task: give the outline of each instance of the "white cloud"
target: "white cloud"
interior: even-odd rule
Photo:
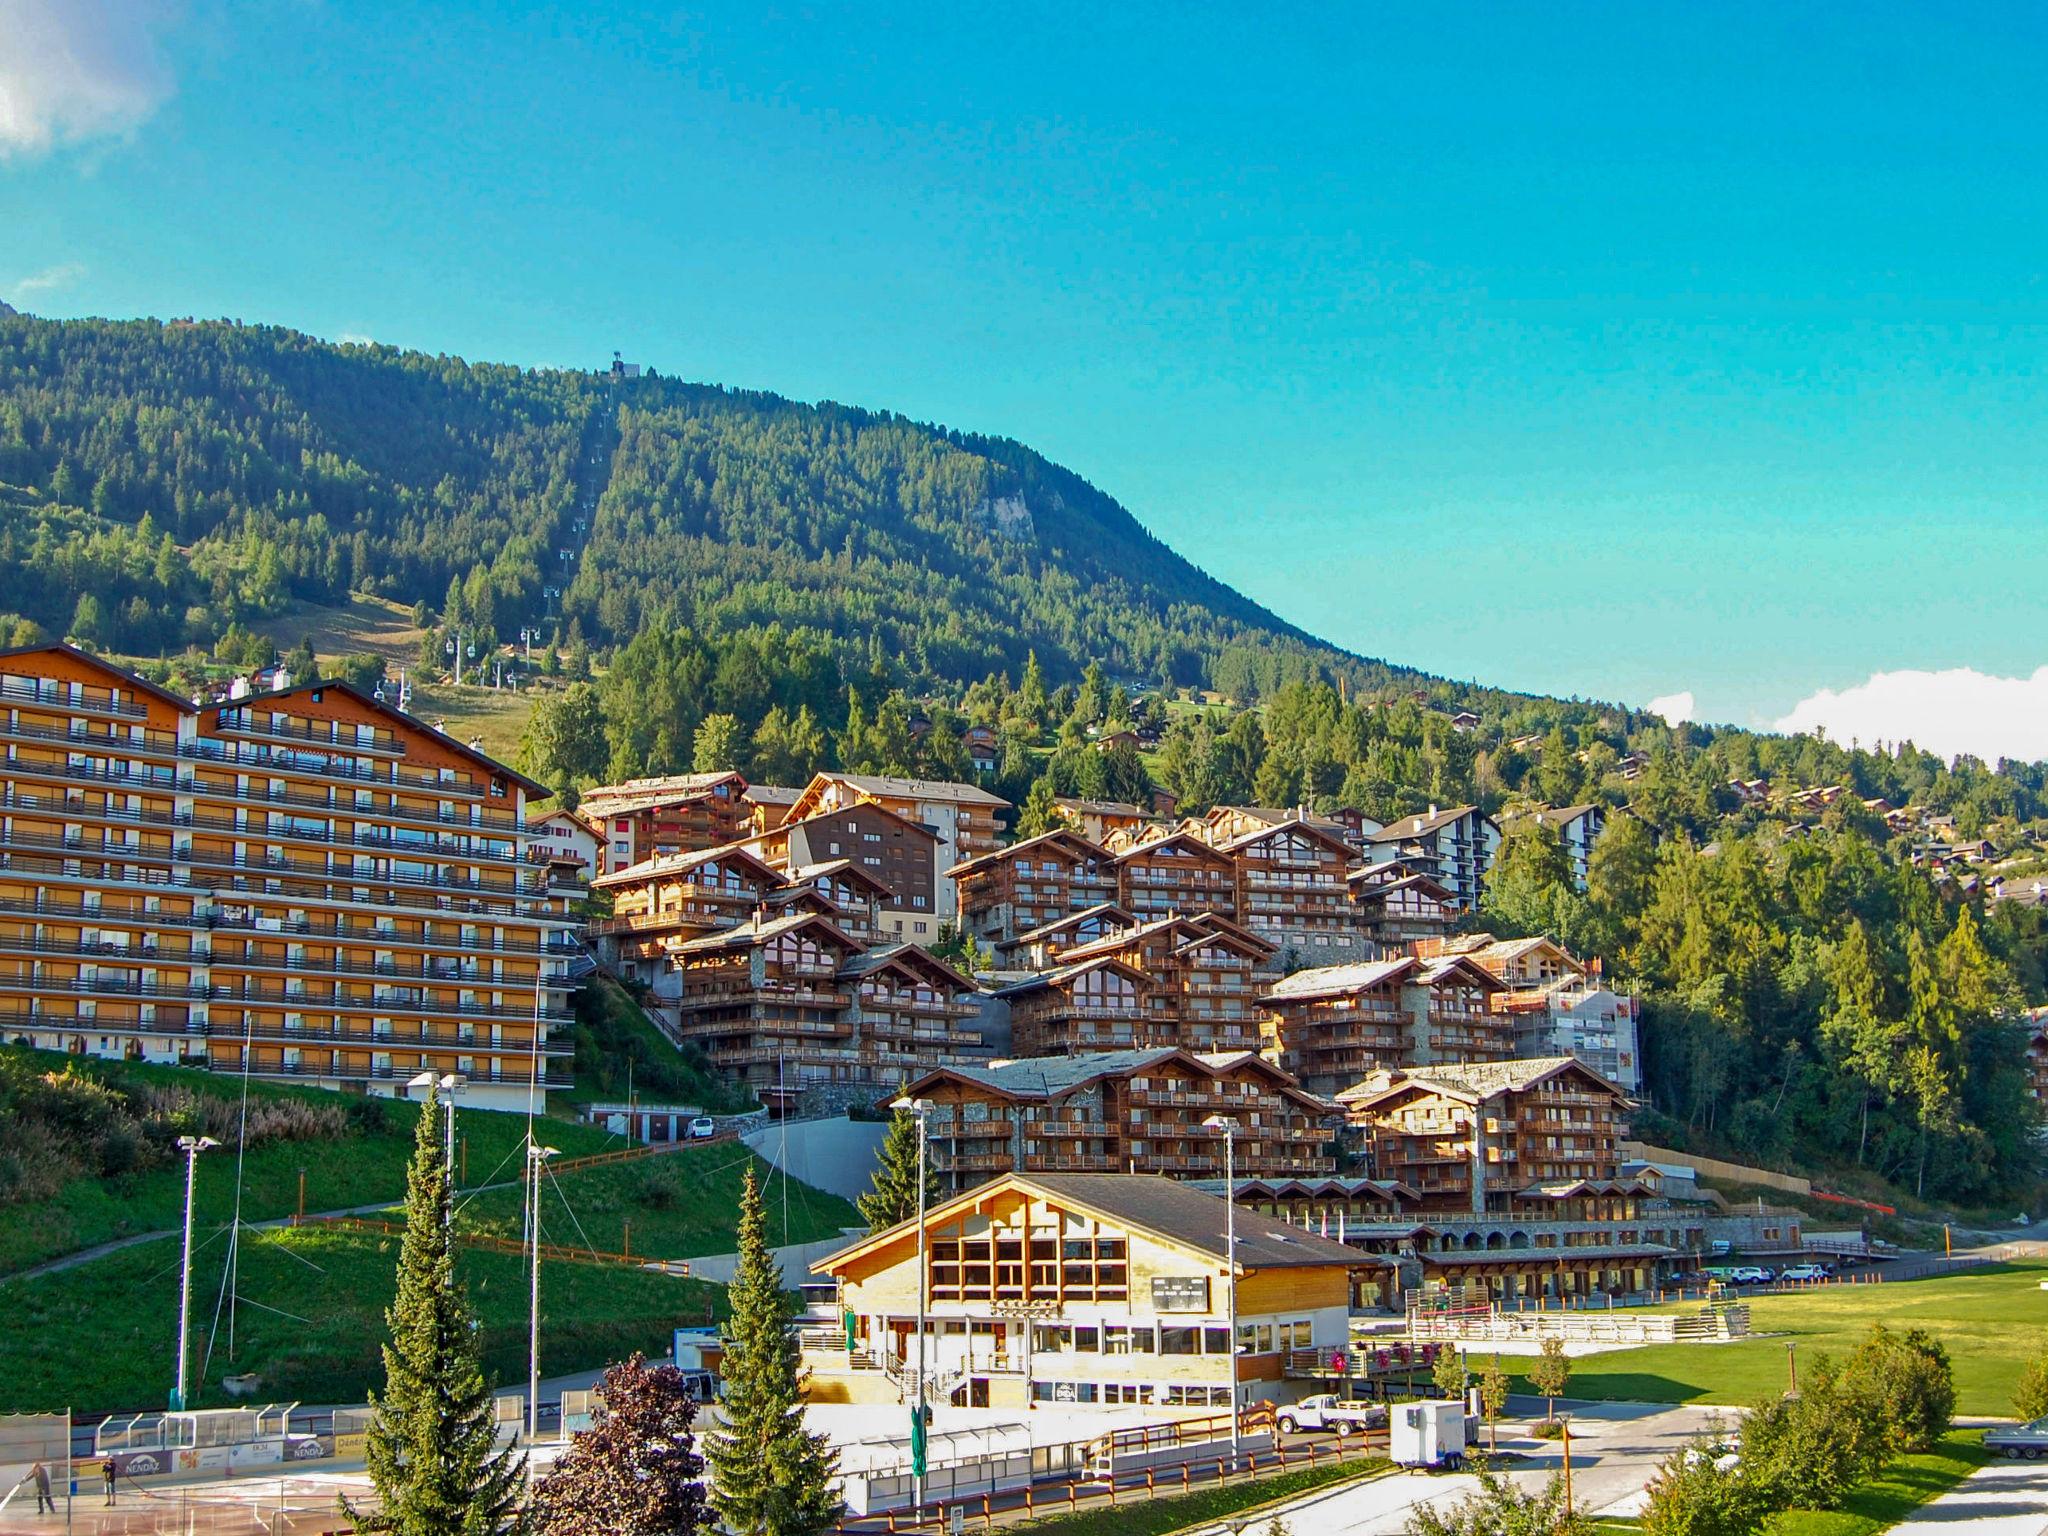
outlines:
[[[61,289],[70,285],[85,274],[86,269],[82,264],[70,262],[54,265],[21,279],[12,285],[15,295],[25,299],[32,295]]]
[[[344,331],[336,338],[340,344],[368,345],[374,345],[374,338],[367,334],[350,331]]]
[[[170,20],[176,0],[0,0],[0,157],[44,153],[57,146],[128,132],[147,119],[171,92],[170,75],[157,46],[156,34]]]
[[[1651,699],[1645,707],[1649,712],[1662,716],[1668,725],[1675,725],[1692,720],[1695,709],[1695,697],[1691,691],[1684,691]]]
[[[2048,665],[2025,677],[2000,677],[1961,667],[1937,671],[1907,670],[1874,673],[1866,682],[1840,691],[1823,689],[1806,698],[1775,723],[1775,729],[1787,732],[1819,731],[1843,745],[1908,742],[1950,758],[1963,752],[1993,763],[2002,756],[2025,761],[2048,759]]]

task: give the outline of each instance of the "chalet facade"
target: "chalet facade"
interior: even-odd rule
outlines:
[[[1347,876],[1347,889],[1360,931],[1378,955],[1401,951],[1418,941],[1443,937],[1457,920],[1458,910],[1454,892],[1430,875],[1412,872],[1391,861],[1352,870]]]
[[[1462,956],[1425,960],[1406,958],[1298,971],[1270,987],[1262,997],[1264,1052],[1314,1093],[1332,1095],[1374,1071],[1433,1063],[1507,1060],[1514,1053],[1510,1020],[1492,1011],[1489,1000],[1504,988],[1498,980]]]
[[[855,1242],[820,1261],[816,1271],[836,1279],[844,1326],[805,1344],[810,1400],[899,1406],[916,1396],[915,1365],[923,1358],[927,1401],[1022,1411],[1032,1404],[1212,1415],[1255,1401],[1297,1396],[1307,1384],[1289,1379],[1290,1358],[1347,1349],[1353,1280],[1388,1262],[1245,1211],[1236,1217],[1234,1250],[1226,1240],[1227,1214],[1219,1197],[1164,1178],[1096,1173],[1010,1173],[962,1192],[928,1212],[922,1268],[916,1222],[905,1223]]]
[[[1118,892],[1117,872],[1111,854],[1076,831],[1055,830],[980,856],[945,871],[955,890],[961,929],[996,946],[1079,911],[1115,900]]]
[[[1370,959],[1371,943],[1357,919],[1347,884],[1352,849],[1337,828],[1296,817],[1274,824],[1260,824],[1224,840],[1218,846],[1235,861],[1238,883],[1238,920],[1272,947],[1278,970]]]
[[[656,856],[599,877],[592,886],[612,898],[612,916],[592,921],[588,928],[602,962],[672,1004],[680,994],[677,975],[671,963],[672,946],[686,940],[731,929],[751,918],[786,881],[783,873],[737,844],[707,851]]]
[[[1064,951],[1064,965],[1113,956],[1143,975],[1140,1003],[1147,1022],[1140,1042],[1152,1045],[1177,1045],[1196,1052],[1257,1052],[1261,1044],[1258,1003],[1259,974],[1271,960],[1273,949],[1264,940],[1226,921],[1205,913],[1192,918],[1171,917],[1119,930]]]
[[[1133,845],[1114,857],[1118,880],[1118,902],[1144,923],[1173,915],[1211,912],[1241,922],[1236,861],[1192,832],[1179,831]]]
[[[929,828],[937,840],[935,869],[945,869],[997,850],[1000,829],[998,815],[1009,808],[1009,802],[975,785],[874,775],[822,772],[814,775],[790,810],[790,819],[796,820],[844,810],[860,804],[877,804],[910,823]],[[934,886],[935,916],[953,919],[957,910],[950,881]]]
[[[1123,961],[1108,956],[1068,964],[999,990],[995,995],[1009,1005],[1013,1052],[1022,1058],[1137,1048],[1150,1043],[1151,1020],[1146,997],[1149,980],[1142,971]]]
[[[1058,796],[1054,803],[1057,811],[1069,827],[1096,844],[1103,844],[1108,838],[1120,834],[1136,837],[1155,826],[1157,818],[1151,810],[1131,803]]]
[[[1007,1172],[1138,1172],[1177,1177],[1222,1178],[1223,1138],[1201,1122],[1221,1114],[1237,1125],[1234,1155],[1239,1172],[1250,1178],[1330,1174],[1336,1107],[1302,1092],[1285,1073],[1250,1053],[1202,1053],[1166,1048],[1008,1061],[935,1070],[911,1082],[907,1095],[931,1103],[926,1129],[932,1162],[949,1189],[961,1189]]]
[[[879,904],[879,926],[892,939],[928,944],[938,940],[940,843],[930,827],[907,819],[877,802],[854,800],[834,809],[786,820],[778,828],[748,839],[748,844],[760,857],[784,870],[811,868],[847,860],[890,893]]]
[[[909,1069],[967,1053],[980,1037],[966,1027],[977,1008],[965,1000],[973,984],[912,945],[870,950],[818,912],[799,912],[675,944],[671,950],[680,975],[679,1035],[700,1046],[715,1069],[744,1083],[767,1105],[789,1106],[811,1088],[892,1088]]]
[[[733,772],[645,778],[592,788],[581,797],[579,812],[602,837],[601,872],[609,873],[655,857],[704,850],[732,842],[748,832],[752,808],[745,799],[746,780]]]

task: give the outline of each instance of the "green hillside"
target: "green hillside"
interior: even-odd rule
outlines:
[[[567,587],[557,618],[596,647],[625,640],[652,618],[713,632],[779,625],[858,644],[924,680],[961,682],[1020,668],[1034,649],[1055,678],[1076,677],[1091,658],[1140,677],[1202,682],[1233,647],[1283,651],[1362,681],[1389,674],[1312,640],[1172,553],[1105,493],[1016,443],[949,432],[892,415],[647,377],[630,382],[320,341],[285,329],[220,322],[60,321],[6,315],[0,324],[0,566],[20,618],[130,654],[159,655],[213,642],[230,623],[264,627],[296,600],[342,606],[353,592],[461,610],[468,631],[505,637],[549,614],[545,586]]]

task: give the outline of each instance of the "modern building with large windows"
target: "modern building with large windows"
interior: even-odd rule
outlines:
[[[345,683],[313,682],[201,706],[65,644],[0,651],[0,1036],[53,1050],[167,1062],[391,1095],[422,1071],[463,1075],[465,1104],[519,1109],[568,1084],[570,960],[577,950],[569,904],[585,889],[579,875],[536,849],[525,802],[546,788]]]

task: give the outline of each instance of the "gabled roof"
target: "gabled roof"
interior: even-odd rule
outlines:
[[[926,1227],[972,1211],[999,1193],[1011,1190],[1038,1195],[1058,1207],[1094,1217],[1121,1231],[1138,1234],[1222,1265],[1231,1261],[1230,1228],[1234,1220],[1235,1258],[1239,1272],[1294,1268],[1387,1268],[1394,1262],[1327,1240],[1239,1207],[1233,1218],[1222,1197],[1155,1175],[1010,1173],[949,1199],[926,1213]],[[914,1218],[858,1240],[816,1262],[813,1272],[836,1273],[853,1259],[911,1236],[917,1227]]]
[[[1378,1198],[1397,1204],[1404,1199],[1418,1199],[1418,1192],[1403,1182],[1330,1176],[1306,1178],[1239,1179],[1235,1189],[1240,1202],[1247,1197],[1288,1198]],[[1225,1187],[1223,1180],[1193,1180],[1194,1186],[1220,1195]]]
[[[1394,959],[1311,968],[1292,973],[1273,985],[1264,995],[1267,1000],[1303,1000],[1347,995],[1403,982],[1420,971],[1422,964],[1411,956]]]
[[[705,850],[654,855],[591,881],[594,887],[607,889],[652,880],[679,876],[706,864],[719,863],[750,866],[766,886],[786,884],[784,872],[768,863],[741,843],[731,843]]]
[[[1278,947],[1243,925],[1212,910],[1205,910],[1192,915],[1188,920],[1211,934],[1230,937],[1255,946],[1269,953],[1277,953]]]
[[[1135,914],[1113,902],[1103,902],[1068,914],[1040,925],[1013,938],[1006,947],[1015,948],[1025,946],[1091,920],[1113,920],[1120,926],[1127,927],[1136,923]]]
[[[1054,802],[1061,811],[1110,817],[1126,817],[1142,819],[1149,819],[1151,814],[1147,809],[1131,803],[1078,797],[1056,796]]]
[[[1453,900],[1455,893],[1430,875],[1417,873],[1397,876],[1390,879],[1376,878],[1378,865],[1351,871],[1346,882],[1354,888],[1354,894],[1365,898],[1412,889],[1441,901]]]
[[[1307,837],[1339,851],[1347,858],[1351,857],[1352,846],[1345,838],[1340,824],[1310,821],[1297,816],[1244,833],[1219,845],[1224,851],[1234,853],[1270,837],[1286,833]]]
[[[190,699],[65,641],[54,641],[31,645],[0,648],[0,662],[24,655],[61,654],[106,674],[121,686],[145,692],[185,714],[196,713],[199,707]]]
[[[794,804],[803,793],[800,787],[749,784],[742,793],[741,799],[755,804],[788,806]]]
[[[1353,1108],[1367,1108],[1409,1089],[1436,1092],[1474,1105],[1507,1092],[1521,1092],[1562,1074],[1578,1072],[1619,1099],[1627,1098],[1623,1090],[1573,1056],[1554,1056],[1497,1062],[1442,1064],[1401,1068],[1372,1077],[1336,1095],[1337,1102]]]
[[[1079,858],[1106,861],[1111,857],[1109,853],[1074,829],[1062,827],[1051,830],[961,862],[942,872],[946,876],[956,878],[963,874],[996,864],[1018,855],[1039,850],[1043,845],[1060,844],[1067,847]]]
[[[849,815],[857,811],[882,817],[938,844],[940,835],[930,826],[903,816],[878,802],[866,801],[854,806],[828,810],[816,810],[799,818],[794,816],[748,841],[758,842],[765,838],[778,838],[832,818]]]
[[[903,942],[868,950],[849,958],[839,971],[841,977],[863,977],[884,969],[895,969],[962,991],[975,991],[975,982],[919,945]]]
[[[1436,810],[1433,814],[1403,816],[1390,822],[1378,832],[1367,834],[1367,841],[1374,844],[1397,843],[1438,831],[1470,815],[1478,814],[1476,806],[1464,805]],[[1491,820],[1482,816],[1482,820]]]
[[[1147,839],[1113,855],[1114,863],[1122,864],[1155,854],[1169,845],[1176,845],[1209,860],[1235,866],[1229,855],[1190,831],[1176,830],[1159,837]]]
[[[738,781],[744,791],[746,782],[740,773],[729,771],[639,778],[595,787],[583,793],[581,802],[592,807],[591,815],[608,816],[703,798],[721,783]]]
[[[689,940],[672,947],[671,953],[682,954],[749,948],[782,935],[802,930],[818,930],[826,940],[854,954],[864,947],[821,914],[798,913],[765,921],[751,921],[731,929]]]
[[[828,784],[838,783],[864,795],[880,798],[944,801],[995,808],[1007,808],[1011,803],[975,785],[949,781],[932,781],[902,777],[822,771],[815,774],[802,791],[796,804],[800,807],[811,803]]]
[[[1435,957],[1421,962],[1423,983],[1433,987],[1446,982],[1461,981],[1491,993],[1507,990],[1507,983],[1490,971],[1463,955]]]
[[[790,868],[785,874],[790,883],[807,883],[816,880],[850,878],[854,884],[864,884],[880,896],[888,897],[895,895],[894,888],[850,858],[841,858]]]
[[[1122,1078],[1174,1063],[1215,1078],[1248,1068],[1271,1081],[1275,1092],[1294,1098],[1318,1114],[1332,1114],[1336,1106],[1301,1089],[1293,1075],[1256,1052],[1201,1053],[1175,1045],[994,1061],[983,1065],[954,1065],[932,1069],[908,1087],[914,1096],[947,1079],[972,1083],[1017,1101],[1054,1099],[1100,1080]]]
[[[313,691],[340,691],[372,711],[432,738],[435,744],[469,761],[491,774],[509,779],[538,797],[553,794],[550,788],[430,724],[345,681],[332,679],[295,683],[289,687],[206,704],[200,712],[231,711],[262,704],[270,704]]]
[[[1146,984],[1150,979],[1140,970],[1113,956],[1101,956],[1094,959],[1063,966],[997,990],[996,996],[1007,998],[1062,985],[1090,972],[1106,968],[1118,971],[1137,983]]]

